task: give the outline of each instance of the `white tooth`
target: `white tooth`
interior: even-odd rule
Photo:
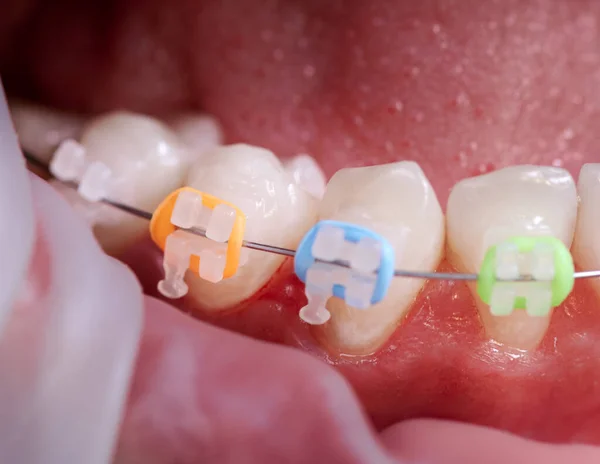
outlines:
[[[234,204],[242,210],[247,218],[245,239],[277,246],[295,248],[303,236],[315,222],[317,205],[315,200],[296,185],[273,153],[265,149],[239,144],[215,148],[209,152],[190,169],[187,185]],[[263,287],[283,262],[283,257],[251,249],[248,253],[247,262],[234,277],[212,284],[188,273],[189,292],[191,297],[207,310],[215,310],[229,307],[251,296]]]
[[[44,238],[39,242],[27,281],[30,293],[19,300],[0,340],[0,408],[2,412],[0,423],[0,463],[83,463],[98,464],[111,462],[136,357],[139,338],[141,334],[143,301],[140,286],[132,272],[122,264],[102,253],[90,232],[51,188],[41,180],[31,176],[33,191],[39,215],[39,230]],[[13,268],[2,277],[12,276]]]
[[[573,242],[572,251],[575,262],[581,270],[596,270],[600,269],[600,218],[599,210],[600,198],[600,164],[585,164],[581,169],[578,182],[578,189],[580,202],[576,230]],[[588,280],[596,292],[600,297],[600,279],[595,278]]]
[[[327,181],[325,176],[321,168],[314,158],[305,154],[300,154],[284,162],[284,166],[286,170],[294,179],[299,186],[318,199],[322,199],[325,192]]]
[[[200,114],[190,113],[174,117],[167,121],[168,125],[173,129],[187,147],[192,155],[195,156],[204,153],[213,148],[223,144],[224,140],[223,130],[216,118],[206,114]]]
[[[85,171],[78,179],[81,183],[80,192],[90,198],[106,187],[108,198],[151,212],[171,192],[182,185],[189,165],[187,151],[174,133],[164,125],[149,117],[125,112],[116,112],[92,120],[84,129],[80,143],[85,155]],[[58,185],[59,189],[67,198],[95,227],[96,235],[105,250],[111,254],[118,254],[147,233],[149,222],[102,204],[86,202],[71,189]],[[110,179],[94,177],[92,171],[95,167],[97,174],[110,173]]]
[[[79,138],[84,122],[84,117],[80,115],[67,113],[20,101],[15,101],[10,104],[11,115],[18,135],[19,141],[24,150],[28,151],[44,162],[48,162],[54,151],[63,140]]]
[[[450,262],[460,271],[474,273],[479,271],[479,267],[488,248],[514,236],[554,236],[570,247],[573,237],[577,211],[577,191],[572,177],[563,169],[525,165],[512,167],[481,176],[463,180],[455,185],[449,197],[447,212],[447,230]],[[470,287],[478,306],[481,318],[488,335],[497,341],[519,349],[531,349],[537,346],[545,334],[551,317],[531,317],[521,310],[516,310],[508,317],[496,317],[491,315],[489,307],[480,300],[476,293],[476,284],[471,282]]]
[[[379,166],[343,169],[337,172],[329,182],[321,205],[320,219],[334,219],[367,227],[388,239],[395,250],[396,268],[424,271],[435,271],[443,255],[444,233],[444,220],[442,211],[434,191],[420,167],[416,163],[405,161]],[[391,334],[410,307],[425,281],[417,279],[395,278],[385,299],[365,311],[351,308],[338,298],[331,298],[326,306],[332,314],[330,322],[323,328],[330,343],[346,352],[366,353],[373,350],[382,344]]]
[[[15,132],[9,114],[2,86],[0,82],[0,213],[2,220],[0,227],[0,257],[4,270],[0,283],[0,337],[5,322],[10,314],[12,303],[17,294],[26,273],[34,242],[34,217],[28,175],[23,157],[19,149]]]

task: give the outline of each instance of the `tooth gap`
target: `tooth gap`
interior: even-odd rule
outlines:
[[[85,169],[85,163],[86,159],[85,152],[85,148],[75,140],[69,139],[62,142],[56,150],[50,162],[49,169],[54,177],[62,181],[75,181],[81,177]]]
[[[112,176],[111,170],[103,162],[94,161],[85,169],[78,188],[78,193],[85,199],[91,202],[96,202],[108,197]]]

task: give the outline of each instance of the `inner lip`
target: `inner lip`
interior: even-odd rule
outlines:
[[[508,83],[494,95],[488,88],[503,82],[481,79],[481,85],[467,86],[478,72],[499,73],[506,65],[482,58],[484,44],[473,37],[477,65],[466,66],[456,57],[449,66],[432,64],[425,57],[440,53],[440,31],[461,42],[457,20],[436,21],[422,11],[399,11],[375,33],[376,11],[352,11],[352,17],[321,38],[324,52],[301,52],[302,36],[286,44],[285,20],[268,22],[259,14],[240,18],[233,9],[211,5],[201,22],[194,68],[210,67],[211,73],[195,70],[193,92],[178,83],[176,97],[147,92],[128,95],[137,78],[124,64],[130,38],[119,27],[107,54],[115,60],[109,66],[103,53],[90,57],[66,43],[74,41],[70,32],[76,27],[82,37],[101,41],[92,33],[100,28],[84,8],[61,20],[64,30],[51,29],[53,11],[47,21],[39,19],[29,42],[41,42],[28,52],[33,57],[27,66],[45,102],[76,110],[96,111],[123,107],[155,113],[198,105],[223,119],[230,141],[244,141],[268,147],[285,156],[305,150],[319,158],[329,175],[339,167],[411,157],[423,164],[444,206],[448,189],[456,179],[522,160],[564,165],[576,176],[586,153],[593,153],[594,143],[580,117],[570,117],[577,108],[592,113],[598,97],[585,91],[589,66],[578,62],[570,84],[561,86],[564,76],[546,82],[529,68],[506,77]],[[542,440],[600,443],[600,436],[591,427],[597,408],[595,340],[600,336],[598,320],[594,313],[597,303],[585,283],[579,283],[570,299],[559,309],[543,345],[534,354],[519,353],[485,340],[469,294],[462,284],[429,282],[401,327],[376,355],[358,358],[333,354],[314,342],[316,336],[294,321],[302,290],[285,266],[258,298],[247,302],[240,311],[220,316],[197,315],[201,319],[259,338],[301,347],[336,366],[350,380],[378,428],[408,417],[440,417],[490,425]],[[549,20],[543,30],[559,29],[565,42],[575,40],[578,17]],[[378,50],[398,24],[408,40],[399,43],[394,58]],[[463,14],[470,25],[491,25],[481,6]],[[522,24],[521,39],[531,44],[542,41],[541,35],[525,35],[529,12],[523,10],[516,23]],[[332,58],[349,76],[321,76]],[[256,63],[240,64],[250,52],[263,58]],[[384,57],[402,65],[386,73]],[[134,17],[134,11],[120,12],[122,26]],[[103,62],[106,70],[92,77],[95,62]],[[496,104],[512,90],[518,95],[503,105]],[[455,76],[461,64],[462,72],[442,86],[438,76]],[[520,128],[528,124],[535,137],[529,141]],[[546,120],[544,114],[560,106],[559,116]],[[287,61],[285,57],[301,57],[301,69]],[[505,107],[511,122],[502,124],[500,115]],[[519,55],[512,42],[504,46]],[[530,95],[537,83],[541,95]],[[139,256],[129,262],[139,269]],[[391,90],[377,94],[377,86]],[[359,70],[362,59],[368,72]],[[219,28],[210,24],[218,16]],[[500,44],[495,56],[506,50]],[[81,25],[90,23],[89,34]],[[162,66],[150,66],[160,74]],[[83,59],[85,66],[72,65]],[[576,41],[581,50],[587,45]]]

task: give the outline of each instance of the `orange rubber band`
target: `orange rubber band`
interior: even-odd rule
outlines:
[[[154,211],[150,224],[150,234],[152,239],[160,249],[164,251],[167,236],[179,229],[171,223],[171,217],[177,199],[180,192],[189,191],[201,196],[203,205],[213,210],[218,204],[224,204],[234,209],[236,213],[236,219],[227,243],[227,248],[226,263],[223,278],[228,278],[234,276],[238,269],[246,222],[246,217],[242,211],[234,205],[211,195],[204,193],[190,187],[183,187],[169,194]],[[191,256],[190,261],[189,269],[197,274],[199,273],[200,260],[198,256]]]

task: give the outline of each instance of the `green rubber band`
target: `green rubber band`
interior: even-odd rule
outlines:
[[[574,274],[575,270],[572,257],[569,251],[562,241],[554,237],[548,236],[541,236],[537,237],[514,237],[505,241],[515,245],[520,253],[526,253],[532,251],[536,244],[540,243],[550,245],[554,251],[555,276],[551,284],[552,294],[552,298],[551,303],[554,308],[559,305],[566,299],[573,289],[574,283]],[[477,292],[482,301],[489,305],[491,300],[492,293],[496,280],[495,272],[496,266],[496,255],[497,247],[493,246],[487,251],[483,260],[477,283]],[[514,309],[526,309],[526,297],[516,297],[514,305]]]

